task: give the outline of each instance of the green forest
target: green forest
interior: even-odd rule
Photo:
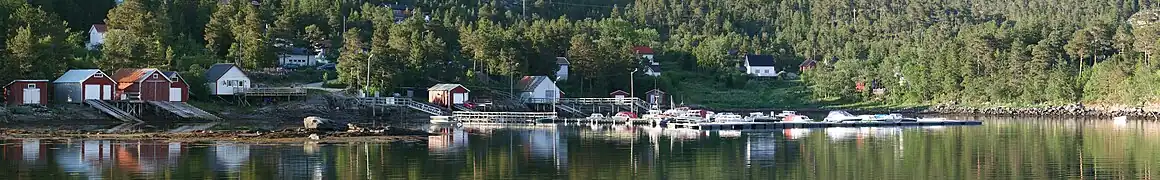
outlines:
[[[1020,104],[1029,105],[1083,103],[1137,105],[1160,101],[1160,92],[1152,86],[1160,81],[1159,62],[1153,56],[1160,48],[1160,2],[1145,0],[937,0],[893,1],[861,0],[443,0],[180,0],[125,0],[119,4],[111,0],[0,0],[0,57],[0,82],[16,79],[53,79],[69,68],[102,68],[153,67],[196,75],[214,63],[235,63],[249,70],[276,67],[278,56],[293,47],[305,48],[322,47],[337,66],[338,81],[351,88],[394,89],[400,87],[426,87],[436,83],[459,83],[486,86],[517,76],[554,74],[556,57],[567,57],[572,63],[570,80],[559,82],[569,96],[582,97],[606,96],[609,91],[629,88],[629,77],[642,61],[631,49],[635,46],[649,46],[657,51],[656,60],[663,64],[664,74],[657,79],[636,73],[636,94],[659,87],[693,103],[730,103],[758,101],[742,105],[771,106],[825,102],[880,102],[890,104]],[[737,69],[745,53],[775,55],[778,68],[801,75],[801,80],[771,80],[748,77]],[[86,50],[90,25],[103,22],[108,28],[104,44],[95,50]],[[798,73],[801,62],[816,62],[818,66]],[[886,92],[879,95],[855,87],[856,83]]]

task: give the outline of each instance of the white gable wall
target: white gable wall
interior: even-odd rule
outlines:
[[[557,79],[560,80],[564,80],[568,79],[569,71],[569,65],[565,64],[560,64],[559,66],[559,70],[557,70],[556,75]]]
[[[284,66],[288,64],[296,64],[299,66],[315,66],[317,63],[314,56],[308,55],[296,55],[284,54],[286,55],[281,55],[279,59],[279,65]]]
[[[214,95],[234,95],[237,88],[250,88],[252,84],[251,80],[239,69],[237,67],[233,67],[225,74],[213,84],[209,86]]]
[[[560,98],[560,91],[558,87],[551,81],[544,81],[537,85],[533,90],[529,92],[525,92],[521,93],[521,97],[528,99],[556,99]],[[551,94],[554,96],[549,97],[549,94]]]
[[[774,66],[746,66],[746,73],[754,76],[765,77],[776,77],[778,74]]]
[[[89,32],[90,32],[89,36],[90,38],[87,44],[86,43],[86,48],[89,50],[93,50],[97,47],[96,46],[104,43],[104,39],[105,33],[98,32],[94,25],[93,27],[91,27]]]

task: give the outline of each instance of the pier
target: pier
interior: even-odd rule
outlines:
[[[682,128],[700,130],[740,130],[763,129],[781,129],[804,128],[819,128],[842,127],[889,127],[912,126],[933,126],[956,125],[982,125],[981,121],[938,120],[929,120],[927,121],[905,122],[864,121],[858,122],[846,122],[842,123],[832,122],[724,122],[702,123],[673,123],[667,124],[667,128]]]
[[[557,117],[557,113],[553,112],[480,112],[456,111],[451,114],[458,121],[464,123],[512,123],[516,124],[525,123],[530,123],[534,124],[541,123],[536,120],[547,119],[554,119]]]

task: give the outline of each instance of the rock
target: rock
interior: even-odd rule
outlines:
[[[308,137],[309,139],[314,140],[320,140],[320,136],[319,136],[316,134],[310,134]]]
[[[342,123],[328,119],[318,117],[314,116],[306,117],[303,121],[305,128],[310,130],[331,131],[341,131],[349,129],[344,123]]]

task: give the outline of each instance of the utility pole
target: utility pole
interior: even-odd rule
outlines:
[[[369,85],[371,81],[370,77],[371,71],[370,73],[372,59],[374,54],[370,54],[370,55],[367,60],[367,68],[365,69],[366,73],[366,82],[364,85],[364,91],[369,90]],[[365,94],[369,94],[369,92],[364,92]]]
[[[634,69],[630,74],[630,95],[631,97],[639,99],[639,98],[634,95],[635,91],[634,74],[640,69],[638,68],[634,68]],[[631,105],[629,106],[633,108],[630,108],[635,115],[636,112],[635,105]],[[635,104],[635,100],[633,103]]]

